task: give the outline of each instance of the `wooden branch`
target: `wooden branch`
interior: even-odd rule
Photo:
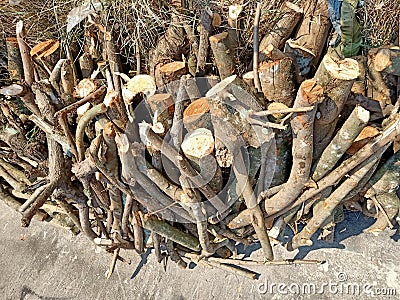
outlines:
[[[292,251],[301,246],[312,246],[311,236],[317,231],[327,218],[331,215],[335,208],[351,190],[355,188],[359,182],[369,171],[387,148],[387,146],[381,149],[377,155],[368,159],[347,179],[326,198],[318,211],[314,210],[314,214],[307,224],[305,228],[294,236],[288,245],[288,250]]]
[[[18,21],[16,27],[16,34],[19,48],[21,55],[23,65],[24,75],[24,79],[26,83],[27,83],[29,87],[35,80],[34,71],[34,67],[32,58],[30,54],[30,48],[27,43],[26,39],[27,37],[26,32],[23,21]]]
[[[176,228],[168,224],[167,222],[160,220],[156,217],[149,214],[140,214],[143,225],[143,227],[147,229],[157,233],[164,237],[169,239],[187,248],[197,252],[201,250],[199,241],[195,237]]]
[[[142,123],[141,128],[142,136],[144,139],[145,144],[151,144],[155,148],[159,150],[170,160],[177,166],[181,166],[180,171],[185,175],[190,178],[190,181],[194,183],[196,187],[200,189],[203,194],[217,210],[220,213],[226,212],[230,209],[226,205],[215,193],[212,189],[206,182],[193,168],[187,160],[178,153],[176,149],[167,143],[163,143],[162,139],[153,132],[148,125]]]
[[[357,106],[326,148],[319,159],[317,163],[314,171],[311,178],[315,181],[318,181],[326,175],[331,171],[339,160],[353,143],[363,128],[365,127],[369,120],[369,112],[361,107]]]
[[[324,89],[326,95],[324,100],[318,107],[317,117],[315,121],[314,142],[315,151],[313,155],[314,159],[318,158],[331,140],[339,115],[342,110],[350,92],[355,79],[359,76],[359,70],[358,63],[352,59],[346,59],[336,62],[328,53],[324,58],[314,77],[318,84],[320,84]]]
[[[174,115],[170,132],[170,141],[175,148],[179,151],[182,142],[183,120],[184,105],[184,101],[186,78],[183,74],[180,79],[179,84],[175,105]]]
[[[329,187],[335,184],[344,176],[349,172],[361,164],[367,159],[371,157],[376,157],[380,150],[388,144],[392,143],[395,138],[400,132],[400,120],[396,119],[393,123],[388,126],[382,133],[367,144],[354,155],[350,158],[346,160],[329,174],[330,175],[323,178],[316,183],[317,188],[311,188],[307,190],[300,196],[294,202],[275,214],[270,216],[269,218],[273,218],[283,214],[293,208],[316,196]],[[263,195],[259,196],[263,198]]]
[[[313,126],[316,108],[312,111],[303,113],[298,113],[292,117],[291,126],[293,133],[293,139],[292,152],[293,160],[292,167],[289,178],[284,188],[271,198],[265,200],[265,209],[268,215],[279,211],[294,201],[302,191],[305,185],[309,180],[312,159],[313,145]],[[305,80],[300,87],[294,104],[294,108],[299,107],[307,107],[319,102],[323,94],[323,88],[317,84],[315,80]]]
[[[78,157],[78,161],[83,161],[85,157],[84,140],[83,142],[85,128],[86,128],[90,121],[98,115],[106,112],[107,111],[107,107],[102,103],[93,107],[84,114],[79,121],[76,130],[76,138],[75,136]]]
[[[257,1],[256,11],[254,20],[253,33],[253,63],[254,83],[255,87],[257,91],[257,92],[261,92],[261,86],[258,69],[259,57],[259,36],[258,32],[260,19],[261,11],[261,3]]]
[[[5,192],[2,186],[0,184],[0,199],[8,206],[18,212],[21,205],[21,204],[19,201],[12,196]],[[45,213],[41,211],[39,211],[34,215],[33,219],[40,221],[43,221],[48,218],[48,215]]]
[[[381,166],[375,174],[369,181],[367,186],[369,187],[363,197],[371,199],[377,198],[376,199],[377,204],[381,206],[383,210],[380,211],[376,222],[369,228],[365,231],[376,233],[384,230],[388,225],[391,226],[391,220],[397,216],[400,206],[400,202],[396,192],[399,185],[399,178],[400,174],[399,169],[400,151],[398,151],[386,161],[384,165]]]
[[[26,107],[33,113],[38,116],[40,116],[41,115],[39,110],[35,102],[35,97],[31,89],[27,84],[28,83],[23,83],[21,84],[13,84],[7,87],[4,87],[0,89],[0,94],[2,94],[6,96],[16,96],[20,97]]]
[[[25,227],[29,226],[32,218],[38,210],[47,200],[51,195],[56,187],[63,183],[65,174],[64,165],[64,157],[62,147],[49,135],[47,135],[48,156],[48,163],[49,173],[48,177],[50,181],[49,185],[46,188],[23,214],[21,221],[22,226]],[[36,100],[42,116],[46,118],[53,123],[55,122],[54,113],[55,115],[55,110],[50,100],[45,93],[41,92],[42,87],[42,83],[36,83],[31,85],[36,96]]]

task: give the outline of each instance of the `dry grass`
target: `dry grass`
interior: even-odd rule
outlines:
[[[169,24],[171,11],[170,6],[171,0],[101,0],[107,7],[106,11],[108,20],[118,35],[118,43],[121,47],[121,54],[125,63],[134,69],[136,50],[136,42],[143,58],[151,48],[155,46],[159,37],[164,33]],[[27,27],[29,41],[31,45],[50,38],[66,39],[66,17],[70,10],[83,2],[82,0],[0,0],[0,33],[5,36],[13,36],[15,32],[15,25],[17,21],[23,19]],[[400,7],[399,0],[366,0],[365,5],[361,10],[364,27],[363,32],[365,44],[372,47],[383,45],[394,41],[399,31],[399,23]],[[198,18],[200,8],[205,5],[209,5],[223,16],[225,26],[229,4],[245,3],[245,8],[240,18],[239,39],[240,47],[238,51],[239,61],[241,62],[240,73],[245,72],[247,65],[242,63],[250,60],[251,56],[254,14],[256,1],[232,0],[184,0],[193,4],[193,9],[185,15],[193,24]],[[284,0],[264,0],[262,4],[262,16],[259,33],[261,37],[267,33],[280,16],[279,8]],[[80,40],[81,36],[78,29],[72,37]],[[10,2],[19,3],[11,6]],[[181,0],[173,0],[175,4]]]
[[[399,30],[400,10],[400,0],[366,0],[364,7],[361,8],[361,12],[363,27],[363,32],[364,44],[368,47],[377,47],[389,44],[393,44],[400,34]]]

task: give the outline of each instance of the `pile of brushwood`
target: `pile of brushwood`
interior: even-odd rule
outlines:
[[[220,268],[253,278],[255,273],[235,266],[288,263],[284,260],[274,261],[273,246],[280,243],[282,233],[288,225],[293,229],[293,236],[286,245],[288,250],[311,245],[313,236],[332,243],[336,224],[343,220],[343,210],[356,210],[377,220],[367,231],[375,234],[399,223],[400,201],[397,194],[400,181],[400,154],[398,140],[400,132],[400,51],[396,29],[390,44],[368,49],[359,16],[359,1],[269,1],[244,5],[240,3],[215,8],[209,1],[168,1],[157,8],[164,17],[165,29],[159,28],[154,47],[145,50],[141,27],[129,28],[114,17],[110,2],[93,0],[84,2],[70,11],[60,30],[64,32],[61,39],[48,39],[32,44],[25,20],[12,20],[13,34],[5,35],[0,108],[0,199],[20,213],[22,226],[28,227],[33,219],[45,221],[85,235],[95,244],[113,254],[110,276],[117,260],[125,260],[119,254],[120,249],[135,249],[139,254],[152,247],[160,263],[168,257],[184,269],[190,260],[202,265]],[[237,243],[247,244],[261,243],[263,261],[241,260],[235,257]],[[265,17],[278,2],[267,27]],[[135,57],[122,57],[129,49],[135,49]],[[252,42],[246,44],[244,37],[250,37]]]

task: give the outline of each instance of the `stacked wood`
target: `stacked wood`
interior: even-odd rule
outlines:
[[[306,225],[286,242],[289,250],[312,245],[314,235],[321,227],[325,235],[328,223],[332,229],[343,206],[356,208],[378,221],[366,231],[377,233],[399,221],[400,202],[397,195],[399,172],[398,138],[400,134],[400,100],[393,96],[397,91],[389,82],[398,76],[399,49],[387,46],[369,51],[368,58],[340,58],[333,49],[324,50],[330,25],[327,16],[327,0],[298,2],[298,6],[287,2],[281,7],[281,17],[262,40],[257,51],[260,20],[264,11],[260,2],[255,8],[253,50],[242,44],[240,13],[247,13],[247,5],[231,5],[227,19],[204,6],[197,9],[201,20],[185,17],[184,3],[173,2],[171,21],[147,61],[146,53],[138,53],[136,70],[128,70],[121,57],[115,31],[105,18],[90,17],[86,22],[91,33],[85,37],[83,52],[76,56],[65,40],[48,40],[30,49],[23,21],[17,23],[16,36],[7,38],[9,85],[0,87],[0,94],[5,96],[0,104],[0,199],[21,213],[21,224],[28,227],[33,219],[50,221],[76,233],[81,232],[94,244],[114,254],[109,274],[113,271],[120,249],[133,249],[140,254],[152,247],[160,263],[167,257],[184,269],[190,261],[207,266],[215,266],[254,279],[255,272],[234,267],[244,262],[229,258],[236,253],[236,243],[251,244],[260,242],[263,259],[252,264],[281,264],[274,257],[274,245],[282,242],[280,234],[288,223],[294,229],[302,221]],[[236,75],[238,53],[246,50],[253,59],[253,70],[242,76]],[[304,15],[296,33],[292,31]],[[198,27],[199,38],[193,30]],[[142,74],[147,67],[150,74]]]

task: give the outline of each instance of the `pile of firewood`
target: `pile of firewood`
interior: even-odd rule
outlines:
[[[153,50],[137,55],[137,69],[129,73],[123,67],[113,27],[104,16],[107,12],[90,11],[72,26],[84,26],[84,36],[80,37],[83,51],[75,53],[65,41],[48,40],[29,48],[23,21],[16,24],[16,36],[6,38],[9,84],[1,87],[0,118],[0,198],[22,214],[22,226],[29,226],[32,219],[44,220],[69,229],[74,233],[82,232],[95,244],[114,254],[110,275],[122,249],[133,249],[140,253],[152,246],[160,263],[167,257],[185,269],[188,261],[229,270],[253,278],[254,273],[233,266],[267,263],[288,263],[274,260],[273,249],[288,224],[295,233],[286,247],[290,250],[312,245],[312,237],[318,232],[323,240],[332,241],[336,223],[343,221],[343,209],[357,210],[377,220],[367,231],[376,233],[399,222],[400,201],[397,195],[400,179],[400,159],[397,141],[400,131],[400,48],[393,45],[372,49],[364,56],[346,57],[342,54],[358,51],[345,33],[350,29],[342,26],[342,40],[327,48],[331,24],[328,13],[328,0],[285,2],[281,8],[281,16],[267,35],[259,39],[258,31],[262,6],[258,4],[255,12],[253,62],[238,62],[240,18],[245,6],[231,5],[227,16],[222,16],[206,6],[201,9],[199,19],[184,19],[185,11],[179,1],[172,1],[170,25]],[[260,242],[265,262],[245,261],[233,258],[236,243],[250,244]],[[251,71],[238,77],[238,63],[252,65]],[[150,65],[145,75],[141,56],[149,56]],[[306,223],[302,230],[298,229],[298,223]]]

